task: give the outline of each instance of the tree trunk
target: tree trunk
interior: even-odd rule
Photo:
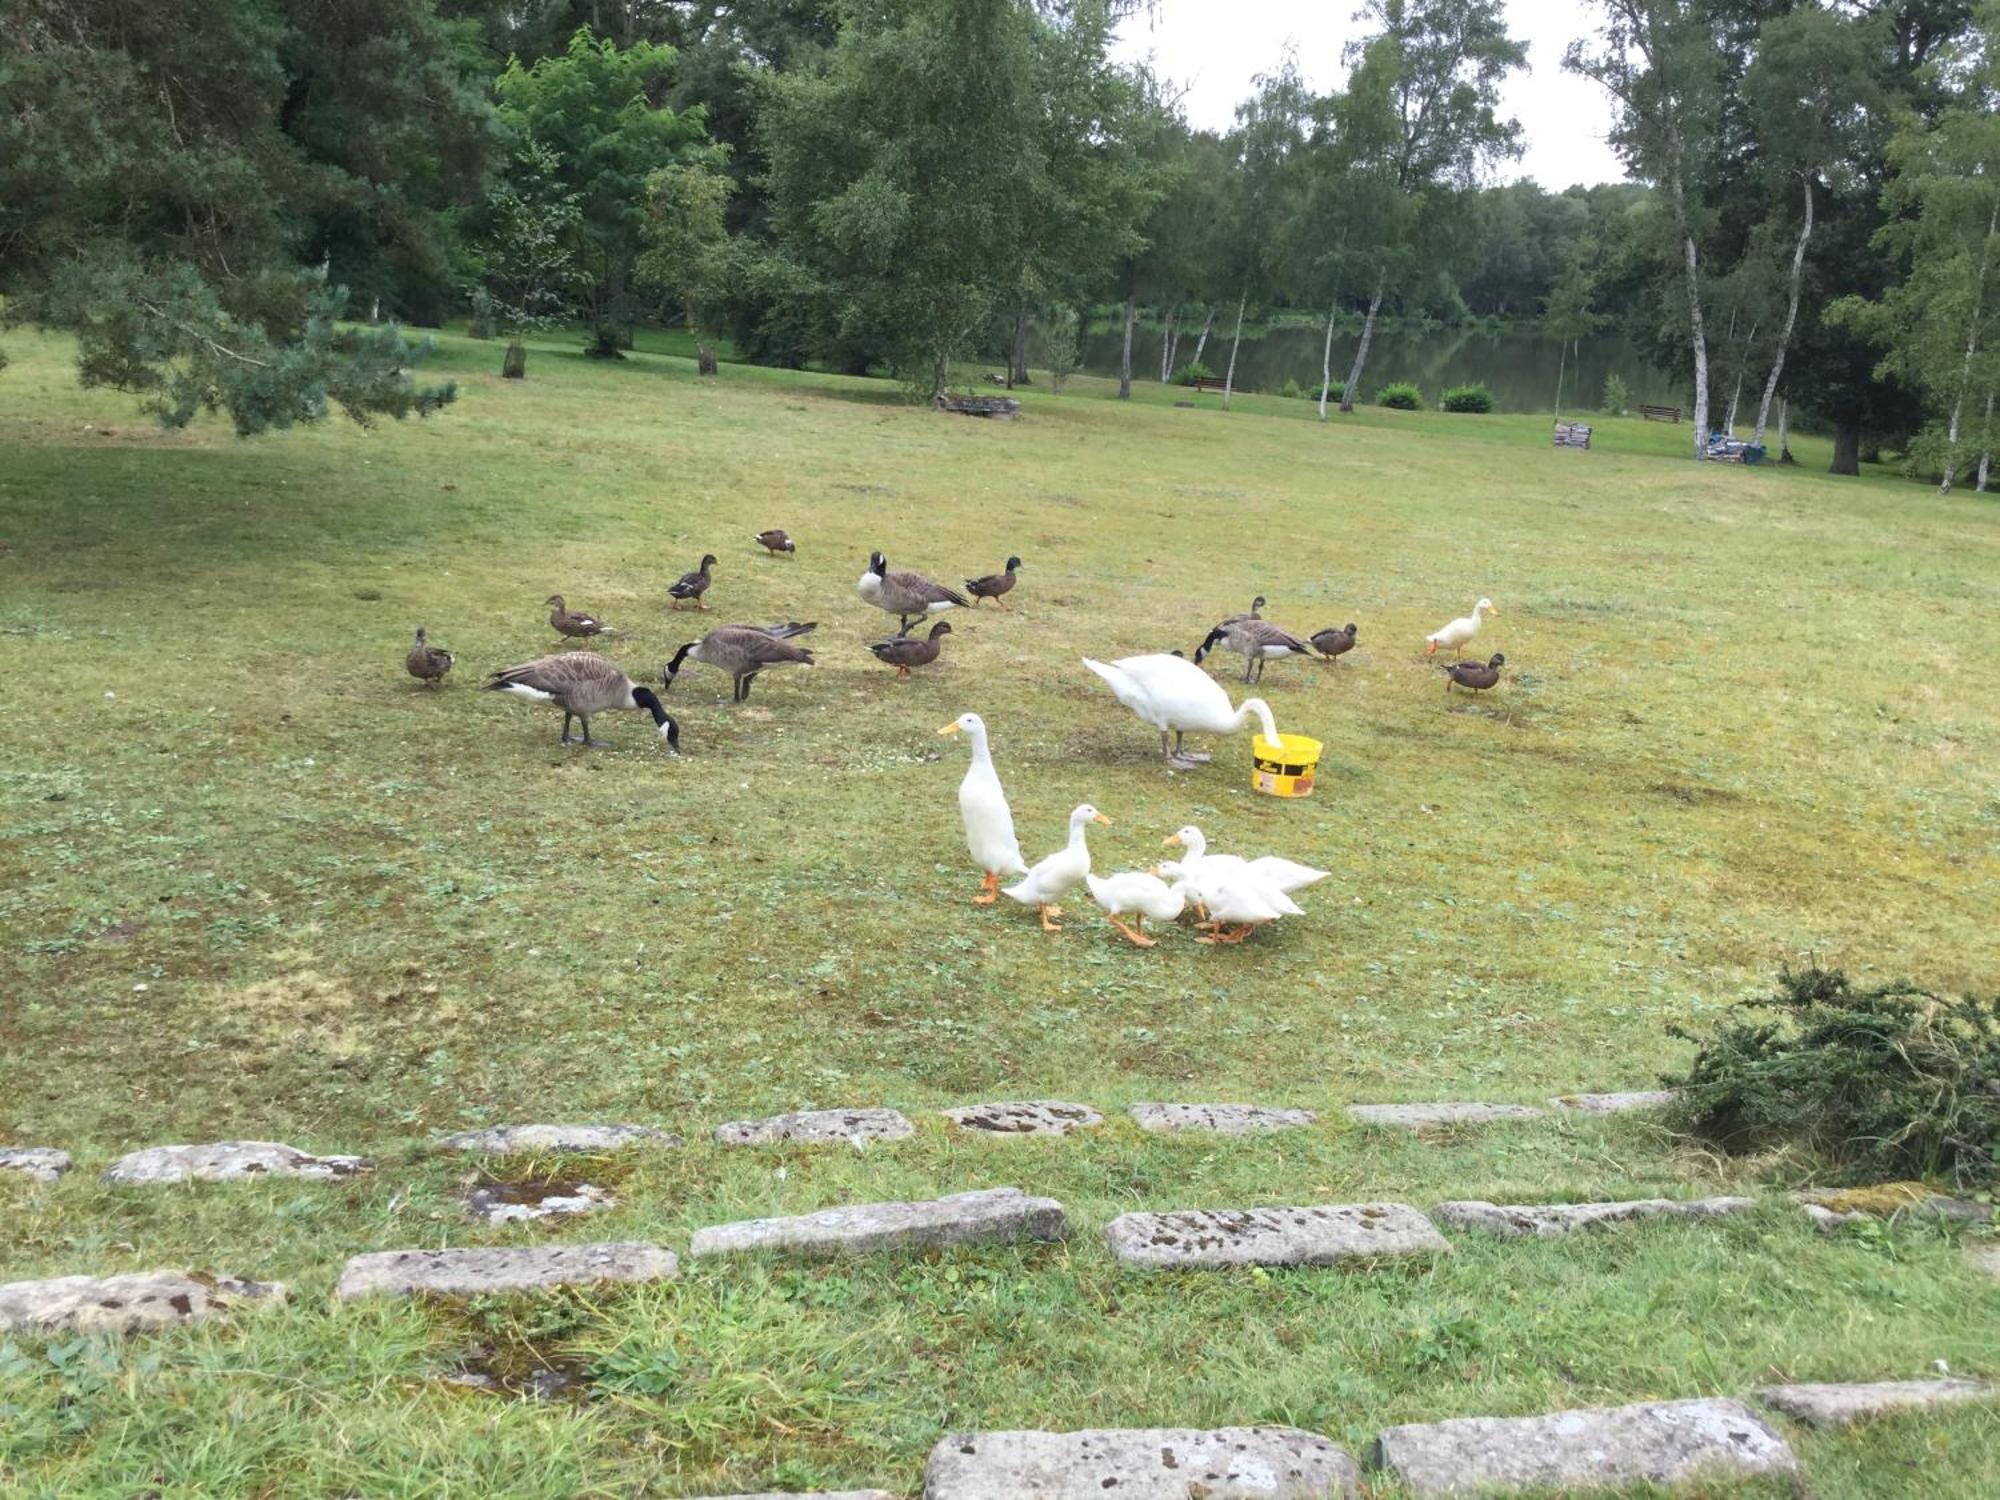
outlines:
[[[1957,447],[1961,426],[1962,411],[1978,349],[1980,320],[1985,308],[1985,287],[1988,270],[1988,249],[1996,233],[2000,233],[2000,203],[1996,203],[1990,219],[1987,237],[1982,244],[1971,305],[1970,323],[1960,376],[1954,397],[1948,432],[1948,445],[1939,494],[1948,494],[1953,487],[1957,470]]]
[[[1159,381],[1163,384],[1167,383],[1171,372],[1172,348],[1174,321],[1177,309],[1169,311],[1162,327],[1162,337]]]
[[[1028,306],[1025,300],[1018,304],[1006,385],[1010,390],[1016,385],[1029,385],[1027,361],[1027,344],[1029,317]]]
[[[1836,424],[1833,458],[1828,471],[1832,475],[1858,476],[1861,433],[1858,422],[1843,420]]]
[[[1184,327],[1184,321],[1181,317],[1177,308],[1171,328],[1167,361],[1168,375],[1162,379],[1170,379],[1172,370],[1178,367],[1178,353],[1179,343]]]
[[[1195,347],[1191,362],[1200,364],[1215,318],[1215,309],[1211,304],[1206,310],[1204,322]]]
[[[1703,457],[1707,441],[1709,410],[1709,380],[1708,357],[1698,277],[1698,251],[1693,237],[1689,235],[1683,237],[1691,321],[1691,341],[1695,376],[1694,433],[1694,451],[1697,461]]]
[[[935,357],[933,372],[933,388],[931,393],[933,401],[947,394],[948,390],[949,362],[948,355],[941,353]]]
[[[1225,409],[1230,406],[1233,389],[1233,379],[1236,366],[1244,316],[1247,305],[1247,286],[1240,296],[1234,336],[1232,341],[1231,352],[1225,376],[1225,386],[1223,397]]]
[[[1385,291],[1386,275],[1379,278],[1368,307],[1353,363],[1344,389],[1339,408],[1344,415],[1352,412],[1372,339],[1373,331]]]
[[[1789,450],[1788,436],[1789,400],[1785,399],[1779,402],[1778,448],[1779,452],[1778,462],[1782,464],[1793,464],[1797,462]]]
[[[1136,312],[1136,293],[1129,293],[1125,306],[1120,381],[1117,399],[1129,401],[1131,392],[1133,331]]]
[[[1323,350],[1322,369],[1322,387],[1318,404],[1318,417],[1321,422],[1326,422],[1331,379],[1330,374],[1331,344],[1338,307],[1337,299],[1329,309]]]
[[[1555,420],[1560,422],[1562,396],[1567,357],[1570,345],[1568,340],[1559,343],[1559,368],[1555,402]]]
[[[1770,410],[1784,367],[1790,339],[1794,331],[1801,293],[1803,264],[1814,225],[1814,196],[1810,174],[1804,178],[1804,220],[1801,234],[1796,247],[1791,274],[1787,316],[1777,344],[1772,367],[1766,382],[1752,439],[1752,445],[1763,445]]]
[[[525,375],[526,350],[524,345],[517,340],[509,343],[505,351],[503,365],[503,379],[523,379]]]
[[[1982,450],[1976,468],[1975,492],[1984,494],[1988,488],[1992,458],[1993,419],[1995,407],[1995,392],[1989,391],[1986,398]]]
[[[718,368],[717,357],[714,348],[706,343],[697,343],[697,360],[698,374],[705,376],[716,376]]]

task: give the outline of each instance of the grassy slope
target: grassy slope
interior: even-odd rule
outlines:
[[[0,1137],[70,1147],[85,1169],[38,1194],[0,1184],[0,1269],[17,1276],[195,1263],[293,1281],[293,1312],[97,1352],[57,1374],[40,1343],[0,1357],[0,1477],[29,1492],[292,1492],[573,1494],[914,1480],[921,1454],[943,1426],[1291,1421],[1359,1444],[1387,1422],[1738,1389],[1759,1380],[1999,1371],[1988,1334],[2000,1302],[1927,1230],[1828,1241],[1779,1210],[1724,1227],[1650,1228],[1563,1246],[1477,1244],[1424,1274],[1141,1277],[1114,1272],[1092,1232],[1131,1206],[1692,1192],[1746,1180],[1633,1122],[1495,1130],[1423,1145],[1340,1129],[1260,1142],[1151,1141],[1117,1119],[1088,1141],[965,1143],[938,1131],[868,1154],[721,1154],[702,1139],[715,1121],[791,1107],[882,1102],[914,1110],[981,1097],[1234,1098],[1313,1105],[1644,1086],[1681,1055],[1663,1023],[1707,1017],[1800,953],[1949,986],[1991,981],[2000,800],[2000,714],[1974,685],[2000,591],[2000,521],[1991,505],[1891,483],[1672,464],[1687,429],[1607,421],[1590,455],[1546,450],[1546,419],[1362,413],[1322,430],[1297,401],[1184,412],[1154,386],[1121,407],[1089,380],[1009,426],[936,418],[870,383],[728,366],[712,383],[660,352],[611,368],[543,348],[520,386],[494,380],[498,346],[444,343],[465,399],[435,423],[239,443],[217,428],[164,437],[116,395],[76,391],[60,347],[14,337],[0,391],[0,666],[20,685],[0,730],[9,952],[0,956]],[[749,1265],[697,1272],[676,1288],[545,1308],[321,1310],[340,1258],[363,1248],[538,1238],[465,1227],[449,1198],[463,1168],[417,1149],[433,1131],[505,1118],[658,1119],[697,1141],[684,1154],[614,1167],[624,1203],[587,1233],[673,1242],[719,1218],[1011,1182],[1063,1198],[1082,1232],[1072,1248],[804,1272]],[[952,798],[964,752],[931,732],[966,707],[985,714],[1031,858],[1086,796],[1116,820],[1093,841],[1100,868],[1150,861],[1175,825],[1332,866],[1310,914],[1234,950],[1126,950],[1080,905],[1059,939],[1016,910],[975,911]],[[1264,684],[1280,722],[1328,741],[1322,793],[1303,805],[1251,797],[1241,736],[1205,772],[1179,777],[1075,658],[1195,644],[1204,623],[1259,591],[1294,629],[1359,620],[1363,645],[1342,666],[1278,665]],[[664,583],[715,550],[715,620],[817,617],[820,669],[767,676],[745,710],[705,668],[673,690],[690,758],[658,756],[643,718],[606,718],[607,750],[561,752],[552,716],[472,691],[481,671],[538,653],[551,589],[625,627],[611,654],[648,674],[694,626],[663,615]],[[383,1170],[356,1188],[111,1192],[90,1169],[131,1145],[238,1134],[379,1154]],[[860,648],[882,624],[851,592],[870,547],[945,579],[1026,559],[1016,612],[959,617],[942,666],[900,686]],[[1941,1497],[2000,1489],[2000,1419],[1968,1413],[1802,1444],[1823,1495],[1881,1494],[1919,1482]],[[449,1394],[429,1380],[478,1336],[607,1358],[617,1396],[578,1407]],[[1510,681],[1487,700],[1446,699],[1420,639],[1481,592],[1501,605],[1479,647],[1507,651]],[[401,674],[408,629],[421,621],[461,659],[456,682],[431,696]],[[747,537],[779,523],[801,540],[795,561],[763,558]]]

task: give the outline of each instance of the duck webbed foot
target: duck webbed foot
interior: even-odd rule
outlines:
[[[1060,926],[1051,919],[1062,914],[1062,910],[1059,906],[1051,904],[1044,904],[1037,908],[1042,929],[1047,932],[1058,932],[1062,930]]]
[[[985,876],[981,894],[973,898],[973,904],[984,906],[994,904],[998,897],[998,875],[989,871]]]
[[[1144,948],[1157,945],[1155,940],[1140,930],[1135,930],[1119,920],[1116,915],[1107,914],[1108,919],[1113,926],[1134,945]],[[1136,920],[1143,921],[1142,917]]]

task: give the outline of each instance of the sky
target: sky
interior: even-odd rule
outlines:
[[[1345,43],[1363,30],[1352,18],[1359,0],[1159,0],[1151,17],[1141,14],[1125,23],[1116,54],[1124,61],[1151,57],[1160,75],[1186,90],[1183,106],[1193,126],[1223,131],[1233,123],[1235,105],[1252,92],[1252,79],[1274,67],[1288,41],[1295,44],[1305,82],[1324,91],[1343,77],[1341,54]],[[1504,110],[1522,123],[1525,155],[1497,170],[1496,181],[1531,177],[1550,190],[1624,179],[1622,168],[1605,142],[1610,114],[1604,94],[1594,83],[1562,72],[1560,62],[1569,41],[1592,30],[1589,8],[1577,0],[1506,0],[1511,32],[1528,44],[1530,71],[1512,77],[1503,97]]]

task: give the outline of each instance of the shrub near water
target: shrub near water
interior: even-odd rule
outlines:
[[[1488,388],[1482,383],[1473,383],[1444,390],[1440,398],[1440,406],[1443,411],[1466,413],[1490,413],[1494,408],[1494,400]]]
[[[1198,380],[1213,380],[1219,378],[1214,370],[1200,362],[1191,361],[1174,372],[1173,383],[1184,386],[1193,384]]]
[[[1376,394],[1376,404],[1383,407],[1417,412],[1425,408],[1419,388],[1414,384],[1402,382],[1392,382],[1381,387]]]
[[[1624,415],[1629,408],[1630,398],[1627,383],[1617,373],[1609,373],[1605,378],[1602,396],[1602,410],[1609,415]]]

